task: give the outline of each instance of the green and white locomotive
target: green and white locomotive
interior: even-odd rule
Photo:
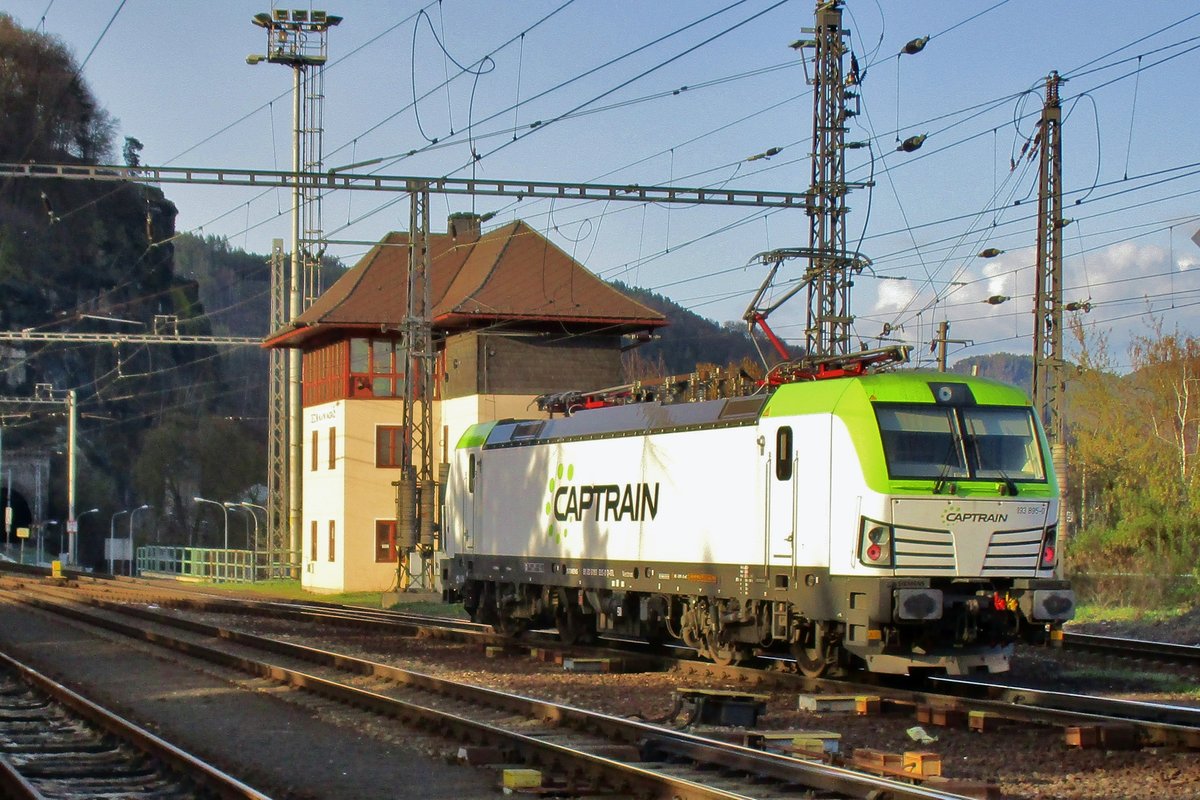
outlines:
[[[1005,671],[1016,641],[1044,642],[1074,614],[1073,592],[1056,574],[1057,484],[1039,421],[1024,392],[996,381],[931,372],[895,371],[786,383],[749,396],[699,402],[623,404],[550,419],[490,422],[471,427],[456,446],[445,498],[443,584],[448,600],[462,600],[472,617],[513,635],[528,627],[556,625],[564,641],[583,641],[600,634],[682,642],[717,662],[735,663],[755,654],[792,653],[804,673],[816,676],[855,666],[882,673]]]

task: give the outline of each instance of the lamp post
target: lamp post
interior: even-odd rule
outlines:
[[[248,509],[255,522],[254,529],[253,554],[255,569],[252,573],[252,581],[256,580],[258,545],[258,529],[257,516],[252,509],[260,509],[263,513],[265,522],[269,522],[269,512],[266,507],[249,502],[244,501],[239,504]]]
[[[222,509],[224,516],[224,549],[228,551],[229,547],[228,536],[229,532],[228,527],[228,509],[225,504],[217,501],[211,500],[197,496],[192,498],[196,502],[210,503],[217,506]]]
[[[250,525],[246,524],[247,546],[247,550],[252,553],[252,558],[250,566],[250,574],[252,583],[255,580],[254,575],[257,565],[256,552],[256,546],[251,540],[251,532]],[[225,502],[224,506],[228,509],[245,511],[254,520],[254,539],[256,542],[258,525],[256,514],[242,503],[237,503]]]
[[[130,513],[130,510],[122,510],[113,514],[110,521],[110,535],[107,549],[108,553],[108,574],[114,575],[113,564],[113,551],[115,547],[116,540],[115,535],[115,520],[119,515]]]
[[[131,577],[134,572],[134,568],[135,561],[134,557],[135,553],[134,544],[134,520],[137,512],[153,508],[148,504],[144,504],[130,512],[129,529],[129,538],[131,562],[130,571]]]

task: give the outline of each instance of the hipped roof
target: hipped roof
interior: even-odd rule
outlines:
[[[668,323],[662,314],[630,299],[600,279],[523,221],[517,221],[471,240],[455,239],[449,233],[429,235],[432,323],[435,330],[454,331],[505,323],[506,330],[543,329],[549,324],[574,330],[597,330],[614,335],[656,328]],[[347,329],[398,330],[406,315],[409,250],[409,233],[391,232],[286,328],[273,332],[263,344],[267,347],[298,347],[317,336]]]

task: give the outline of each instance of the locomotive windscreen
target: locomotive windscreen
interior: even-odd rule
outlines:
[[[938,406],[880,403],[875,408],[889,475],[892,479],[987,479],[1025,481],[1045,480],[1042,457],[1031,408],[974,406],[961,408]]]

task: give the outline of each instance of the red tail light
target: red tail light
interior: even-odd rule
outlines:
[[[860,559],[864,564],[874,567],[886,567],[891,565],[892,559],[892,532],[889,526],[874,524],[864,531],[860,545]]]
[[[1057,564],[1056,528],[1051,527],[1046,533],[1042,546],[1041,554],[1039,562],[1039,569],[1053,569]]]

